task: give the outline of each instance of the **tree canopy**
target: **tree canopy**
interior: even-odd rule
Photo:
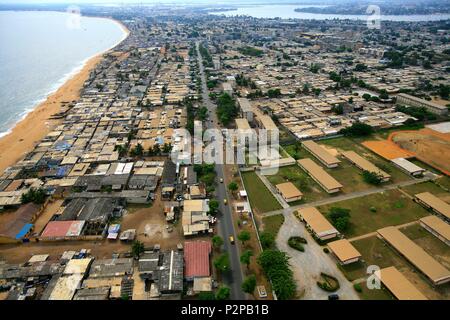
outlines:
[[[296,292],[296,284],[293,278],[293,274],[289,267],[289,258],[285,253],[278,250],[264,250],[258,258],[258,262],[262,268],[264,272],[272,282],[273,288],[278,299],[283,300],[287,300],[293,298]]]

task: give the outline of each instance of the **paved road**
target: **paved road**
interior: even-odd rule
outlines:
[[[246,294],[242,291],[241,286],[243,280],[243,276],[241,267],[239,250],[237,245],[232,245],[228,240],[230,235],[233,235],[237,242],[237,235],[233,223],[232,216],[232,212],[228,204],[224,206],[223,199],[227,199],[228,203],[231,203],[224,183],[218,183],[215,191],[216,193],[216,197],[220,204],[219,209],[221,213],[218,217],[218,228],[220,236],[224,239],[224,251],[229,254],[231,268],[231,272],[223,276],[224,283],[230,288],[231,294],[231,299],[236,300],[242,300],[246,299]],[[200,75],[202,83],[202,105],[208,109],[209,114],[209,118],[206,122],[206,128],[215,128],[220,129],[217,118],[216,111],[216,106],[209,97],[209,94],[206,83],[206,78],[202,61],[201,55],[199,51],[199,44],[197,41],[196,46],[198,57],[198,62],[200,69]],[[217,175],[217,179],[224,179],[224,169],[222,164],[216,164],[215,168]]]
[[[419,179],[409,180],[397,183],[384,186],[384,187],[351,193],[332,197],[312,202],[290,207],[290,208],[282,210],[278,210],[264,213],[263,216],[270,216],[280,214],[291,213],[299,209],[307,207],[315,207],[342,201],[356,198],[395,189],[406,186],[411,185],[430,180],[429,178],[423,178]]]
[[[320,273],[323,272],[337,278],[340,284],[340,289],[336,291],[342,300],[358,300],[359,298],[353,287],[352,283],[348,281],[336,266],[336,262],[330,254],[324,253],[322,248],[312,237],[301,222],[290,212],[285,215],[285,221],[278,234],[276,241],[277,246],[280,250],[285,252],[291,257],[290,261],[299,293],[299,298],[307,300],[327,300],[329,293],[324,291],[317,286],[316,281],[320,280]],[[305,246],[305,252],[300,252],[289,247],[287,241],[292,236],[300,236],[306,239],[308,243]]]

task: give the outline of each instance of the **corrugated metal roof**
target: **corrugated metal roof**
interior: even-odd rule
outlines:
[[[185,273],[185,277],[189,278],[192,277],[205,277],[210,276],[210,263],[209,259],[211,251],[211,246],[210,242],[202,241],[194,241],[192,242],[185,242],[184,247]]]

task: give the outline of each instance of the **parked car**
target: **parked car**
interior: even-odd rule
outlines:
[[[328,300],[339,300],[339,295],[337,294],[331,294],[328,296]]]

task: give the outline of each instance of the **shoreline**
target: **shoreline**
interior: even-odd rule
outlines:
[[[122,22],[109,18],[101,17],[97,17],[111,20],[118,24],[125,33],[124,37],[113,46],[81,62],[81,66],[74,68],[74,73],[67,76],[62,77],[64,80],[60,86],[53,91],[49,93],[29,111],[15,123],[13,127],[0,137],[0,176],[9,167],[21,160],[28,153],[53,129],[63,121],[61,119],[55,120],[50,118],[55,114],[61,111],[62,105],[79,99],[81,91],[85,82],[89,77],[91,71],[94,70],[98,63],[102,61],[104,55],[119,45],[128,38],[130,32]]]

